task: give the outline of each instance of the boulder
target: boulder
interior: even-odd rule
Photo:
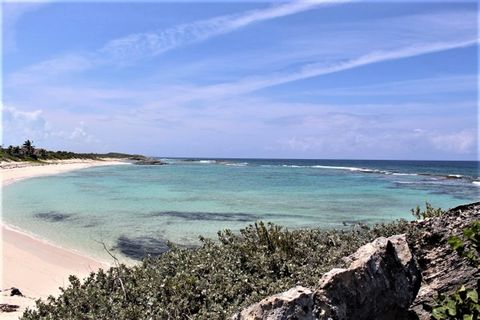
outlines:
[[[334,269],[324,275],[320,282],[319,288],[315,294],[315,304],[319,319],[333,319],[344,320],[348,319],[365,320],[399,320],[408,318],[408,308],[415,298],[421,284],[421,274],[415,259],[410,250],[405,235],[397,235],[387,238],[382,237],[359,248],[356,253],[345,259],[351,263],[347,269]]]
[[[345,269],[334,269],[324,275],[317,289],[313,290],[301,287],[296,287],[285,292],[265,299],[247,308],[233,318],[238,320],[283,319],[298,319],[345,320],[349,319],[362,320],[403,320],[408,318],[408,309],[419,289],[421,280],[421,275],[415,259],[408,246],[405,235],[398,235],[387,238],[381,237],[357,250],[357,252],[345,259],[350,265]]]
[[[232,317],[232,320],[249,319],[249,320],[272,319],[288,319],[309,320],[313,320],[314,295],[313,291],[307,288],[299,286],[297,286],[287,291],[270,297],[269,297],[245,309],[239,314]]]
[[[11,288],[10,296],[22,296],[23,298],[23,295],[21,291],[17,288],[13,287],[14,288]]]

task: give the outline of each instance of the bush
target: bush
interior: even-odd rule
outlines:
[[[364,226],[346,230],[326,230],[314,229],[290,231],[279,226],[260,222],[235,233],[229,230],[219,232],[218,241],[201,238],[202,245],[195,249],[173,247],[170,251],[157,258],[147,257],[141,264],[131,267],[123,265],[93,273],[82,283],[75,277],[70,277],[70,284],[57,298],[49,297],[47,301],[37,301],[37,310],[27,310],[23,316],[23,320],[52,319],[225,319],[242,308],[265,297],[285,290],[297,284],[314,287],[324,273],[334,267],[343,267],[342,257],[351,254],[360,246],[382,236],[407,233],[410,240],[416,236],[411,224],[405,221],[370,227]]]
[[[433,208],[433,207],[430,203],[426,202],[425,206],[426,206],[425,210],[423,212],[418,205],[415,209],[411,209],[411,212],[414,217],[418,220],[423,220],[429,218],[440,217],[446,212],[440,208]]]

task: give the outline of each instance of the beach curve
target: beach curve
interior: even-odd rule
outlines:
[[[7,225],[2,220],[0,227],[0,237],[2,241],[0,248],[2,259],[0,266],[1,282],[1,288],[0,303],[12,304],[21,307],[15,312],[0,312],[0,319],[18,319],[27,307],[33,307],[36,299],[60,294],[59,288],[68,285],[68,276],[73,275],[83,279],[91,272],[110,267],[108,263],[94,259],[77,252],[58,246],[15,227]],[[2,188],[19,181],[36,177],[60,174],[71,171],[100,166],[128,164],[126,160],[112,159],[91,160],[81,159],[74,159],[70,160],[51,161],[40,164],[25,162],[1,162],[0,171],[2,183]],[[24,297],[15,296],[11,297],[7,294],[12,286],[20,289]]]

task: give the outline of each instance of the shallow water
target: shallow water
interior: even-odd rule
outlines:
[[[411,217],[410,209],[427,201],[438,207],[447,208],[479,200],[478,162],[359,161],[349,160],[200,160],[165,159],[170,164],[163,166],[138,166],[134,165],[95,167],[53,176],[35,178],[15,183],[3,189],[3,220],[7,223],[69,248],[75,249],[98,258],[105,258],[102,241],[110,248],[116,248],[117,255],[137,259],[145,252],[160,253],[165,247],[165,240],[184,245],[197,244],[198,235],[214,237],[218,230],[229,228],[237,230],[257,220],[269,221],[293,228],[308,227],[344,227],[358,222],[373,223]]]

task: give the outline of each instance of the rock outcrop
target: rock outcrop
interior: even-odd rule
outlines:
[[[415,298],[421,284],[421,274],[415,259],[410,251],[405,235],[398,235],[387,238],[382,237],[361,247],[357,252],[347,258],[351,263],[348,269],[335,269],[325,274],[316,293],[316,304],[320,319],[392,320],[408,318],[408,308]]]
[[[480,270],[471,266],[463,259],[453,252],[447,242],[448,238],[453,235],[460,235],[463,229],[472,223],[473,221],[480,220],[480,202],[470,204],[457,207],[450,210],[441,217],[428,219],[423,221],[417,222],[417,226],[422,234],[417,242],[412,245],[412,251],[417,258],[419,264],[422,271],[422,285],[418,294],[411,307],[418,316],[420,320],[430,320],[430,316],[427,310],[434,304],[434,298],[437,297],[437,292],[444,294],[449,294],[455,291],[462,284],[473,289],[480,278]]]
[[[141,159],[135,162],[134,163],[134,164],[139,165],[163,165],[167,164],[159,160],[151,158],[144,158],[146,159]]]
[[[405,319],[410,305],[414,299],[420,286],[420,271],[414,258],[410,251],[404,235],[387,238],[380,238],[362,247],[354,254],[347,258],[351,265],[346,269],[335,269],[325,274],[316,290],[299,287],[293,288],[286,292],[265,299],[260,302],[249,307],[233,318],[241,320],[274,319],[298,319],[307,320],[314,319],[345,320],[349,319],[362,320],[384,320]]]
[[[231,320],[238,319],[287,319],[310,320],[314,320],[314,292],[307,288],[298,286],[287,291],[267,298],[256,304],[255,304],[244,310],[239,315],[235,315]]]
[[[247,308],[232,318],[237,320],[286,319],[308,320],[312,319],[327,320],[402,320],[411,319],[430,320],[430,315],[427,310],[433,305],[437,293],[449,294],[455,291],[461,284],[474,288],[480,278],[480,270],[471,266],[451,250],[448,240],[451,235],[460,235],[463,229],[475,221],[480,220],[480,202],[453,208],[440,217],[428,219],[413,223],[419,233],[416,242],[408,244],[404,234],[385,238],[379,238],[357,250],[358,251],[344,260],[351,265],[345,269],[334,269],[324,275],[318,287],[313,290],[298,286],[283,293],[265,299]]]

